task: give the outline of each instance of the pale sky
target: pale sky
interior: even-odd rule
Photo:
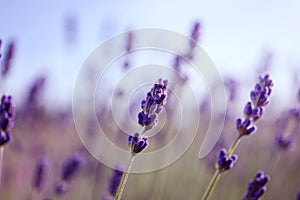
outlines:
[[[271,51],[274,55],[274,66],[273,77],[279,80],[276,84],[282,88],[290,88],[291,84],[286,81],[292,73],[296,76],[300,75],[300,63],[299,59],[300,45],[299,37],[300,33],[300,2],[296,0],[290,1],[238,1],[234,0],[222,1],[213,0],[209,1],[194,0],[186,1],[160,1],[156,0],[148,1],[135,0],[121,1],[114,0],[110,1],[35,1],[0,0],[0,37],[3,41],[2,54],[9,39],[16,39],[16,55],[7,88],[10,93],[17,96],[24,95],[25,91],[36,75],[42,74],[46,72],[50,75],[47,88],[50,92],[46,95],[50,101],[70,101],[72,97],[73,86],[82,63],[93,49],[108,37],[133,28],[142,28],[147,27],[169,29],[189,36],[194,20],[200,20],[203,28],[200,43],[216,65],[222,75],[231,74],[242,79],[256,81],[251,77],[247,78],[247,74],[251,73],[258,64],[265,53]],[[78,36],[75,44],[68,45],[65,40],[64,24],[67,15],[76,16],[78,23]],[[292,89],[284,93],[284,95],[294,95]],[[296,74],[291,69],[299,69]]]

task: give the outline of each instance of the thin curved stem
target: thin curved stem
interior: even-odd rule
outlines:
[[[227,155],[230,156],[233,154],[237,147],[241,139],[241,136],[239,135],[232,144],[229,149]]]
[[[123,174],[122,177],[117,193],[115,197],[115,200],[121,200],[122,195],[124,191],[124,189],[126,185],[127,180],[132,166],[134,159],[134,155],[131,155],[128,160],[127,165]]]
[[[204,194],[202,198],[202,200],[208,200],[218,181],[221,175],[221,173],[217,168]],[[228,151],[227,156],[231,156],[233,154],[237,147],[241,139],[241,138],[240,134],[235,140],[230,147]]]
[[[208,200],[211,195],[212,192],[216,185],[216,184],[218,181],[221,175],[221,172],[217,169],[214,174],[202,198],[202,200]]]

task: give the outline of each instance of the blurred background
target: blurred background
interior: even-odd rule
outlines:
[[[221,178],[212,199],[241,199],[247,187],[248,181],[253,178],[258,169],[266,170],[270,175],[279,178],[271,184],[271,190],[266,199],[294,199],[300,186],[300,173],[298,169],[300,161],[297,135],[299,119],[290,109],[299,108],[300,68],[299,54],[300,50],[299,1],[293,0],[285,2],[277,1],[193,1],[114,1],[34,1],[0,0],[0,52],[1,78],[0,93],[12,95],[16,110],[15,126],[12,130],[13,140],[5,146],[0,193],[0,199],[39,199],[52,198],[57,192],[56,188],[61,181],[61,172],[65,162],[75,152],[80,153],[84,160],[80,174],[71,186],[69,193],[56,197],[63,199],[101,199],[107,192],[111,169],[101,164],[89,154],[79,140],[72,117],[72,101],[75,82],[84,61],[96,47],[109,38],[129,30],[140,28],[158,28],[171,30],[190,37],[197,23],[199,25],[197,41],[212,60],[224,81],[228,100],[228,115],[220,141],[206,159],[198,160],[198,151],[210,118],[207,94],[199,102],[199,109],[203,117],[199,125],[199,132],[195,141],[184,156],[168,168],[156,172],[131,176],[124,199],[159,199],[199,199],[213,172],[216,153],[222,147],[228,147],[236,136],[235,119],[242,116],[242,110],[259,75],[268,72],[274,80],[275,88],[263,118],[258,124],[258,132],[244,141],[238,149],[239,160],[235,168]],[[126,150],[126,137],[113,122],[113,117],[107,110],[107,102],[99,103],[98,111],[102,117],[100,121],[111,133],[110,138]],[[40,158],[46,158],[51,165],[44,189],[35,191],[32,181],[35,173],[35,166]],[[276,142],[276,136],[282,133],[294,142],[291,147],[282,149]],[[84,123],[87,128],[87,137],[93,137],[95,120],[87,117]],[[143,99],[145,94],[140,94],[137,102],[132,102],[132,112],[139,110],[139,101]],[[139,58],[139,54],[128,58],[133,65],[135,59],[147,59],[147,51]],[[175,59],[170,57],[166,63],[173,67]],[[279,161],[272,166],[276,156],[281,151]],[[154,146],[160,147],[165,144],[158,140]],[[117,45],[113,48],[125,48]],[[120,133],[124,139],[118,139]],[[177,119],[175,115],[170,121]],[[133,187],[138,184],[137,189]]]

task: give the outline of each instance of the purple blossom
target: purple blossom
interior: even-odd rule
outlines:
[[[148,145],[147,137],[146,136],[140,137],[139,133],[136,133],[132,136],[131,134],[128,138],[128,144],[130,148],[130,150],[133,156],[134,155],[136,154],[139,153],[145,149]]]
[[[49,163],[46,159],[43,159],[39,160],[36,166],[36,167],[33,180],[33,187],[38,190],[42,190],[45,184],[47,176],[47,174],[49,170]]]
[[[150,130],[152,127],[156,125],[158,120],[157,121],[158,116],[162,110],[167,101],[167,89],[168,81],[166,80],[159,79],[153,86],[149,92],[147,94],[146,99],[142,100],[141,104],[141,108],[142,110],[138,115],[138,123],[142,126],[144,127],[144,131]]]
[[[15,109],[15,108],[12,102],[12,97],[3,95],[1,99],[0,112],[0,146],[1,146],[9,142],[11,138],[10,133],[10,132],[14,125]]]
[[[114,169],[112,174],[110,178],[109,185],[109,189],[108,187],[109,193],[113,196],[115,196],[117,192],[122,176],[123,175],[124,167],[124,166],[120,164],[118,165],[117,165],[115,169]]]
[[[61,179],[64,181],[71,181],[78,172],[83,163],[83,158],[81,154],[76,153],[64,164],[61,176]]]
[[[5,77],[8,73],[10,69],[11,65],[11,63],[13,59],[15,52],[15,43],[16,42],[12,41],[8,44],[7,51],[5,53],[3,60],[2,66],[1,69],[1,73],[2,77]]]
[[[217,169],[221,172],[227,171],[227,170],[231,169],[234,165],[238,158],[238,156],[237,155],[233,155],[229,156],[227,155],[227,151],[225,149],[221,149],[218,156]]]
[[[273,82],[269,75],[267,75],[259,77],[259,82],[255,85],[254,89],[250,93],[250,97],[251,101],[247,102],[245,106],[243,111],[244,113],[245,119],[237,119],[236,123],[236,127],[240,135],[240,137],[242,136],[249,135],[255,132],[256,128],[252,123],[253,123],[259,119],[260,119],[263,114],[264,110],[264,108],[269,102],[269,97],[272,91],[273,83]]]
[[[266,184],[270,181],[270,177],[267,175],[265,176],[263,171],[259,171],[255,177],[254,180],[251,181],[248,186],[248,190],[243,199],[244,200],[260,200],[260,198],[266,191]]]

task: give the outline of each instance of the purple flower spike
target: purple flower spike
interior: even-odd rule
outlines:
[[[219,169],[220,172],[223,172],[228,170],[232,168],[237,160],[238,156],[236,155],[227,156],[227,151],[225,149],[221,149],[218,156],[217,169]]]
[[[3,95],[1,99],[0,112],[0,146],[1,146],[9,142],[11,138],[10,134],[10,130],[13,128],[14,124],[15,110],[14,106],[12,102],[12,97]]]
[[[148,145],[147,137],[145,136],[141,138],[139,134],[137,133],[136,132],[133,136],[129,136],[128,138],[128,142],[132,155],[137,155],[135,154],[139,153],[145,149]]]
[[[256,131],[256,127],[253,125],[251,125],[251,123],[250,119],[245,119],[243,122],[242,119],[237,119],[236,123],[236,127],[238,131],[241,136],[248,135],[249,135],[255,132]]]
[[[292,137],[284,137],[283,134],[278,134],[276,137],[276,144],[282,149],[289,149],[292,145],[294,138]]]
[[[75,176],[77,174],[83,163],[83,158],[81,154],[75,153],[64,165],[63,170],[61,175],[61,179],[65,181],[71,181]]]
[[[266,191],[266,184],[270,181],[270,177],[267,175],[265,176],[263,172],[264,171],[259,171],[255,177],[254,180],[251,181],[248,186],[248,190],[243,199],[244,200],[260,200],[260,198]]]
[[[166,80],[159,79],[153,86],[149,92],[147,94],[146,99],[142,100],[141,105],[142,110],[138,115],[138,123],[142,126],[144,127],[145,131],[152,129],[152,127],[156,125],[158,116],[161,112],[163,108],[167,101],[167,89],[168,81]]]
[[[269,103],[269,97],[272,91],[273,83],[269,75],[264,75],[266,76],[259,77],[259,82],[255,85],[254,90],[250,92],[250,96],[251,102],[247,102],[244,108],[244,114],[245,118],[244,120],[240,119],[239,118],[236,122],[236,126],[238,131],[241,137],[242,136],[249,135],[255,132],[256,128],[254,125],[250,125],[262,117],[264,110],[265,106]]]
[[[109,189],[108,187],[109,193],[113,196],[115,196],[117,192],[123,173],[124,169],[124,166],[120,164],[118,164],[115,169],[114,169],[112,174],[110,178],[109,185]]]

